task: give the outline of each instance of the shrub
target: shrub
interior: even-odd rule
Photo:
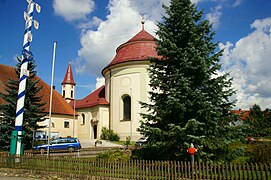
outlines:
[[[35,146],[43,144],[47,144],[49,142],[46,140],[34,140],[33,146]]]
[[[97,157],[99,160],[99,158],[102,159],[106,159],[111,161],[124,160],[130,160],[130,157],[126,155],[125,156],[121,150],[111,150],[109,151],[108,151],[104,153],[99,154]]]
[[[126,145],[127,148],[129,144],[130,146],[131,142],[131,138],[132,137],[128,136],[127,135],[125,143],[123,144]]]
[[[265,163],[270,163],[271,161],[271,142],[269,141],[264,141],[262,142],[255,142],[250,150],[249,154],[250,160],[250,162]]]
[[[100,138],[103,140],[115,141],[119,141],[120,138],[117,133],[114,133],[113,130],[107,129],[106,127],[102,127],[102,132]]]

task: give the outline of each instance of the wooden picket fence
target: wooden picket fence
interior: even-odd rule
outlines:
[[[46,159],[46,156],[33,156],[11,157],[7,155],[0,155],[0,168],[8,168],[24,170],[24,172],[48,175],[56,175],[56,176],[74,179],[78,178],[79,179],[146,179],[173,180],[177,179],[184,180],[249,180],[271,180],[271,164],[251,163],[246,163],[242,164],[236,163],[220,163],[200,162],[196,162],[193,164],[190,162],[168,161],[128,160],[130,161],[113,161],[101,159],[88,158],[51,157]]]

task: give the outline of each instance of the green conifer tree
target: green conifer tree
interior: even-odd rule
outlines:
[[[192,142],[198,150],[198,156],[203,160],[211,159],[215,160],[224,158],[228,151],[228,146],[235,134],[230,124],[233,118],[230,111],[234,103],[228,99],[234,92],[231,86],[232,79],[228,78],[228,74],[219,75],[218,72],[221,69],[220,58],[222,51],[216,52],[216,48],[218,44],[213,42],[214,33],[211,29],[211,24],[206,20],[202,20],[203,11],[197,11],[197,7],[188,0],[171,0],[171,4],[169,7],[163,6],[166,13],[158,24],[158,30],[157,51],[158,55],[162,56],[162,59],[150,59],[151,63],[149,70],[150,80],[150,85],[152,89],[150,93],[150,103],[141,102],[142,107],[146,109],[147,113],[142,113],[142,120],[139,130],[143,135],[148,137],[147,152],[151,153],[149,157],[163,159],[190,159],[187,149]]]
[[[41,102],[42,96],[38,94],[42,87],[38,85],[39,79],[35,77],[37,73],[35,69],[36,68],[35,61],[29,61],[28,65],[29,75],[27,79],[26,87],[25,100],[24,110],[23,131],[25,131],[25,136],[23,141],[26,149],[30,149],[32,146],[33,136],[33,132],[38,129],[44,127],[38,125],[38,122],[44,121],[44,113],[43,113],[45,102]],[[6,93],[0,93],[0,95],[6,102],[6,104],[1,105],[1,109],[3,109],[3,116],[0,123],[0,149],[8,150],[10,146],[10,140],[11,132],[15,129],[16,108],[18,96],[19,80],[20,75],[21,59],[17,57],[18,62],[15,69],[18,79],[9,79],[7,84],[5,84],[5,89]]]
[[[248,137],[252,137],[257,138],[264,137],[270,135],[271,122],[270,119],[270,113],[268,109],[264,111],[262,111],[260,106],[256,104],[250,108],[250,112],[248,118],[244,120],[244,127],[245,133],[247,136]]]

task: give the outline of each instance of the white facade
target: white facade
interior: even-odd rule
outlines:
[[[75,90],[75,86],[71,84],[63,84],[62,87],[62,97],[67,100],[68,104],[72,99],[74,99]]]
[[[141,136],[137,130],[139,127],[139,123],[141,119],[140,113],[142,113],[142,109],[139,101],[145,102],[149,101],[147,97],[150,89],[149,84],[149,77],[147,71],[149,65],[148,61],[135,61],[131,62],[128,62],[112,66],[104,71],[105,79],[106,87],[105,85],[106,99],[110,104],[110,128],[115,132],[117,132],[121,139],[125,140],[127,136],[131,136],[132,140],[138,140]],[[130,119],[125,119],[124,116],[123,97],[130,96],[131,100],[131,115]]]
[[[102,127],[104,127],[108,128],[109,110],[110,109],[106,106],[94,106],[96,107],[82,108],[77,110],[78,118],[78,127],[77,136],[80,140],[85,141],[92,139],[100,139],[101,131]]]

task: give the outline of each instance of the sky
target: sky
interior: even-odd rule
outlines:
[[[38,76],[48,84],[51,85],[53,42],[57,42],[55,63],[54,82],[57,91],[61,94],[61,84],[70,60],[73,70],[73,75],[76,82],[76,99],[82,99],[104,83],[101,72],[103,68],[107,66],[115,56],[115,52],[117,47],[131,38],[141,30],[141,20],[143,15],[145,22],[145,29],[154,36],[157,29],[156,23],[161,21],[161,16],[164,12],[162,4],[169,5],[171,0],[35,0],[41,7],[41,13],[34,12],[33,18],[39,22],[39,29],[32,28],[33,40],[30,45],[30,49],[33,54],[37,66]],[[234,109],[248,109],[257,103],[262,109],[271,108],[271,12],[271,0],[192,0],[197,6],[199,10],[203,9],[204,13],[203,18],[209,20],[213,25],[212,30],[216,32],[214,42],[219,42],[218,49],[225,49],[221,58],[222,68],[219,73],[229,72],[233,80],[233,87],[237,92],[231,99],[237,99]],[[23,15],[27,8],[27,0],[0,0],[1,35],[0,52],[0,64],[15,66],[17,62],[16,57],[21,56],[25,21]]]

